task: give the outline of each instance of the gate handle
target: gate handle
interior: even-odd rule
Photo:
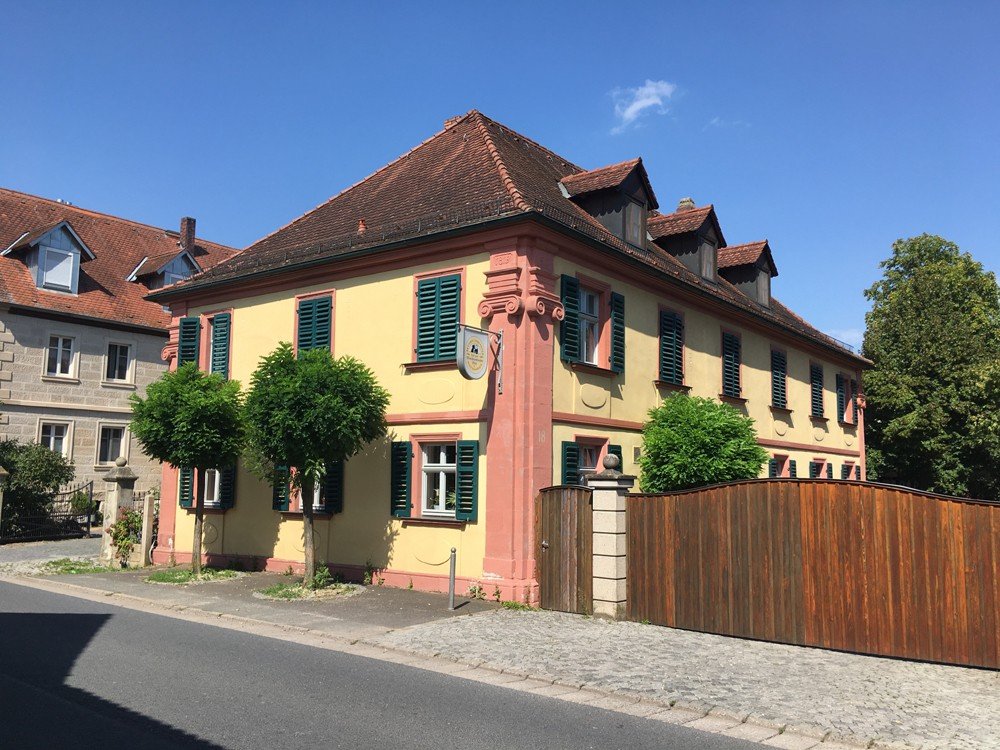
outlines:
[[[544,550],[549,548],[549,544],[547,541],[543,540],[541,544],[542,549]]]

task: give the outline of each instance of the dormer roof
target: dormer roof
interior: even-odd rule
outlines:
[[[133,281],[160,273],[175,260],[183,257],[191,263],[195,273],[203,272],[203,268],[187,250],[175,250],[148,257],[142,259],[139,264],[128,277],[128,281]]]
[[[654,242],[662,238],[686,233],[700,231],[707,223],[714,228],[718,238],[720,247],[726,246],[720,225],[712,204],[705,206],[676,211],[670,214],[654,214],[649,216],[647,220],[647,231]]]
[[[4,256],[18,251],[32,247],[52,232],[63,229],[69,233],[80,247],[82,253],[87,260],[93,260],[95,256],[91,250],[75,231],[69,221],[65,220],[42,226],[24,233],[0,254]]]
[[[655,209],[658,205],[650,182],[641,158],[636,158],[630,160],[592,170],[577,172],[562,177],[560,182],[570,198],[601,190],[619,188],[634,172],[638,176],[649,199],[648,208]]]
[[[767,240],[729,246],[719,250],[718,257],[718,265],[719,269],[733,268],[743,266],[757,265],[763,259],[767,264],[772,277],[778,276],[778,272]]]

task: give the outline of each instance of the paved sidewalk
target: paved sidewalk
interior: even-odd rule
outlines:
[[[551,612],[501,612],[414,627],[388,634],[379,640],[385,645],[482,664],[500,670],[525,670],[534,676],[690,705],[719,709],[728,714],[805,731],[864,740],[874,739],[927,748],[1000,749],[1000,673],[887,659],[730,638],[635,623],[609,621]]]
[[[7,575],[32,572],[44,562],[63,558],[84,559],[96,559],[100,552],[101,536],[96,532],[89,538],[69,539],[53,541],[15,543],[0,545],[0,575]]]
[[[177,587],[142,582],[148,571],[35,578],[37,585],[65,587],[65,593],[113,599],[124,606],[155,609],[173,616],[211,618],[228,627],[265,629],[265,634],[366,655],[593,705],[795,750],[872,746],[977,749],[1000,749],[1000,673],[884,659],[714,636],[634,623],[620,623],[552,612],[500,610],[493,602],[467,601],[454,613],[448,613],[444,596],[373,586],[356,596],[328,600],[276,602],[253,598],[253,591],[287,578],[278,574],[256,574],[238,579]]]

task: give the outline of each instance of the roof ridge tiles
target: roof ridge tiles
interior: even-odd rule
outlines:
[[[477,110],[473,109],[465,116],[472,115],[477,115],[483,120],[487,121],[502,130],[508,135],[523,141],[544,152],[555,159],[581,172],[587,171],[582,167],[566,159],[566,158],[540,143],[521,133],[512,129],[504,124],[499,122]]]
[[[531,205],[526,201],[514,182],[485,124],[482,120],[483,116],[480,112],[475,112],[478,130],[482,136],[503,184],[514,201],[515,206],[523,210],[532,210]]]

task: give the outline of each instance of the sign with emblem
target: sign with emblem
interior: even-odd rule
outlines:
[[[457,366],[460,372],[466,379],[475,380],[482,378],[486,374],[488,367],[490,344],[490,332],[481,329],[460,325],[458,330],[457,349]]]

